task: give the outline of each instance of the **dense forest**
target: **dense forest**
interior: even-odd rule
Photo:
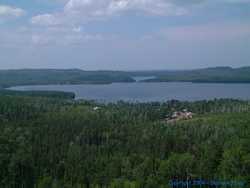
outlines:
[[[164,71],[136,71],[132,72],[116,71],[85,71],[78,69],[32,69],[10,70],[0,70],[0,88],[5,88],[13,86],[26,85],[37,85],[60,84],[107,84],[119,82],[135,82],[135,77],[142,76],[146,76],[153,77],[152,79],[144,80],[147,82],[169,82],[173,81],[194,82],[207,82],[230,83],[250,83],[250,67],[235,68],[227,67],[216,67],[214,68],[198,69],[194,70]]]
[[[236,180],[246,182],[245,188],[249,188],[250,174],[250,102],[226,99],[208,101],[186,102],[172,101],[161,103],[143,103],[133,104],[122,102],[114,104],[98,104],[90,101],[76,101],[61,97],[49,96],[19,96],[6,94],[0,95],[0,188],[7,188],[149,188],[169,188],[169,180],[176,179],[185,180],[188,176],[194,179],[217,180]],[[167,115],[184,108],[195,113],[194,119],[168,123],[164,120]]]

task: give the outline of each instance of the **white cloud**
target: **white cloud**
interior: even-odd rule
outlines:
[[[74,24],[86,22],[90,20],[104,19],[110,16],[120,14],[128,11],[139,12],[146,14],[153,15],[170,16],[168,15],[174,16],[178,16],[183,15],[189,12],[183,7],[177,6],[173,1],[169,0],[69,0],[65,5],[61,12],[57,12],[50,14],[43,14],[33,17],[31,21],[33,24],[46,25],[70,24],[74,25]]]
[[[14,7],[12,7],[4,5],[0,5],[0,17],[19,17],[24,15],[25,13],[26,12],[22,9]]]
[[[48,27],[42,30],[38,29],[39,30],[33,30],[31,33],[31,41],[33,45],[45,46],[46,45],[61,45],[65,46],[69,45],[84,44],[85,42],[92,41],[96,41],[103,40],[102,36],[98,34],[93,34],[85,33],[82,28],[80,26],[76,27]]]
[[[83,30],[82,29],[79,25],[78,27],[74,27],[72,30],[77,33],[79,33]]]
[[[187,10],[174,4],[173,2],[161,0],[119,0],[117,1],[113,1],[110,3],[107,11],[111,13],[116,12],[128,10],[140,11],[144,11],[143,12],[155,15],[182,15],[187,13]]]
[[[41,25],[55,25],[59,24],[59,21],[55,15],[49,14],[42,14],[44,15],[39,15],[32,17],[31,22],[32,24]]]
[[[250,3],[250,0],[212,0],[214,1],[206,0],[190,0],[186,1],[180,0],[58,0],[66,3],[62,10],[52,13],[48,13],[35,16],[31,19],[31,23],[38,25],[52,26],[55,25],[75,25],[81,23],[85,23],[92,20],[101,20],[106,19],[111,16],[118,15],[128,12],[143,13],[141,14],[160,16],[180,16],[188,14],[191,9],[197,5],[200,6],[205,6],[218,3],[234,4],[239,3]]]

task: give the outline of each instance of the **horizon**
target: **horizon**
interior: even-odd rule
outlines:
[[[223,0],[219,1],[195,0],[184,2],[180,0],[61,0],[38,0],[30,1],[2,0],[0,4],[0,69],[22,69],[28,67],[34,69],[44,67],[50,68],[67,69],[74,67],[84,70],[181,70],[220,66],[249,66],[250,52],[250,0]]]
[[[237,69],[246,68],[250,68],[250,64],[249,66],[234,66],[236,67],[230,66],[223,66],[205,67],[200,67],[189,69],[150,69],[132,70],[123,70],[101,69],[90,69],[72,68],[43,68],[45,67],[37,68],[30,68],[8,69],[0,69],[0,71],[10,71],[27,70],[66,70],[74,70],[87,71],[91,71],[95,72],[100,71],[106,71],[123,72],[141,72],[160,71],[158,72],[163,71],[187,71],[200,70],[207,69],[224,68]]]

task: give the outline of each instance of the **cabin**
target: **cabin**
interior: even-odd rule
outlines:
[[[96,106],[92,108],[94,109],[92,110],[97,111],[101,109],[101,108],[97,106]]]
[[[169,124],[170,123],[182,120],[188,120],[193,118],[194,114],[186,109],[181,110],[183,111],[176,111],[171,114],[173,115],[168,116],[170,115],[166,116],[166,120]]]

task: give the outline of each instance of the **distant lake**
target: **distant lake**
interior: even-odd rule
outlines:
[[[192,101],[208,99],[221,98],[226,98],[243,99],[247,100],[250,99],[250,84],[223,84],[201,83],[174,82],[164,83],[147,83],[137,82],[133,83],[116,83],[104,85],[95,85],[91,84],[83,85],[50,85],[28,86],[21,86],[9,88],[12,90],[19,90],[23,91],[32,90],[40,90],[74,92],[76,95],[76,99],[81,99],[94,100],[106,102],[115,102],[121,100],[133,102],[139,101],[137,102],[165,101],[173,99],[185,101]]]

